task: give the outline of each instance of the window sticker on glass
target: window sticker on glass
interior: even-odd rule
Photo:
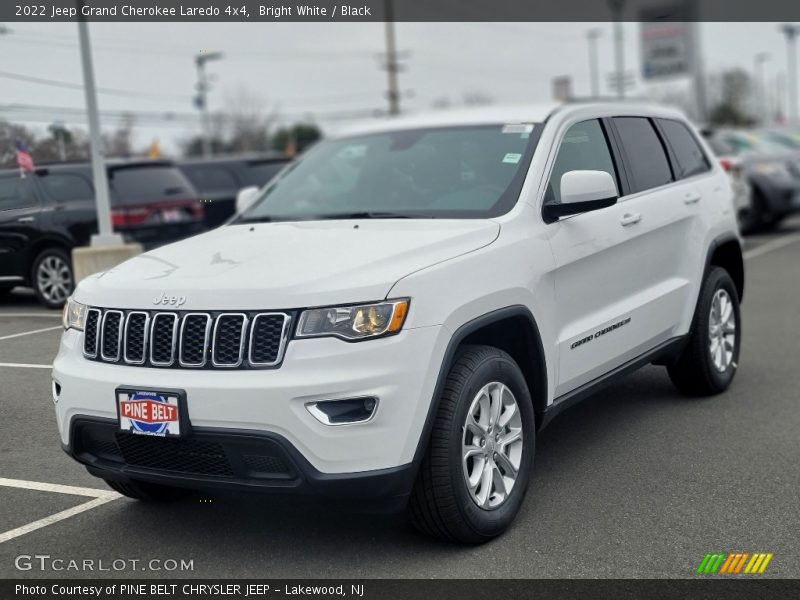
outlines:
[[[517,124],[507,124],[503,126],[502,133],[507,134],[529,134],[533,129],[533,124],[527,123],[519,123]]]
[[[507,153],[504,157],[502,161],[504,163],[517,164],[523,155],[519,153]]]

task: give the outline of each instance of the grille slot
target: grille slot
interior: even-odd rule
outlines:
[[[281,458],[276,456],[255,455],[245,454],[242,458],[244,463],[249,470],[266,474],[286,474],[290,472],[289,469]]]
[[[118,361],[120,357],[120,351],[122,339],[123,313],[119,311],[109,310],[103,314],[100,346],[101,356],[105,361]]]
[[[189,439],[179,439],[121,433],[116,433],[117,445],[126,463],[136,466],[167,471],[224,477],[233,477],[233,470],[220,443]]]
[[[157,313],[153,318],[153,323],[151,328],[150,347],[150,360],[153,365],[160,366],[169,366],[174,362],[175,345],[177,334],[177,324],[178,318],[176,314],[172,313]]]
[[[125,324],[124,337],[124,361],[130,364],[143,364],[146,358],[147,336],[147,327],[149,320],[149,315],[144,312],[130,312],[127,317]]]
[[[251,365],[260,366],[269,366],[277,364],[282,358],[282,351],[285,346],[285,339],[288,332],[288,316],[282,313],[266,313],[257,315],[253,320],[250,334],[249,347],[249,360]]]
[[[181,327],[179,346],[179,361],[182,366],[188,366],[201,367],[205,365],[209,343],[209,339],[211,320],[209,315],[202,313],[191,313],[184,316]]]
[[[84,354],[88,357],[96,358],[98,351],[98,344],[99,324],[101,312],[96,309],[89,309],[84,330]]]
[[[212,355],[212,364],[219,367],[236,367],[241,364],[247,323],[247,316],[239,313],[227,313],[219,316],[215,324],[214,329]]]

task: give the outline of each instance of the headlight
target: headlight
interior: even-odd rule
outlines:
[[[408,311],[409,299],[401,299],[365,305],[332,307],[306,310],[301,314],[296,332],[297,337],[313,337],[334,336],[349,340],[359,340],[393,334],[400,331]]]
[[[63,327],[68,330],[70,328],[82,331],[84,330],[87,313],[87,306],[75,301],[70,298],[65,304],[62,317]]]

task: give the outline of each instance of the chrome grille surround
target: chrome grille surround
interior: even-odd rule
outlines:
[[[295,319],[294,311],[249,311],[233,312],[211,311],[174,311],[122,310],[90,307],[88,314],[96,325],[94,338],[83,340],[83,357],[93,361],[130,366],[181,369],[278,369],[283,360]],[[111,351],[116,336],[116,355]],[[202,341],[202,350],[197,346]]]

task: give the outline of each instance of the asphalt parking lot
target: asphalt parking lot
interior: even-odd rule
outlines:
[[[31,295],[16,292],[0,303],[0,577],[94,577],[98,576],[193,577],[411,577],[691,577],[706,552],[770,552],[775,554],[764,576],[800,578],[800,390],[798,372],[800,347],[800,220],[793,220],[777,232],[747,239],[747,281],[743,312],[744,338],[738,376],[728,393],[704,400],[682,398],[672,387],[663,368],[646,367],[562,415],[539,435],[532,483],[517,522],[505,536],[481,547],[460,547],[429,540],[411,529],[402,516],[362,515],[308,499],[215,493],[198,495],[167,505],[145,505],[117,496],[61,452],[52,409],[49,366],[58,347],[60,314],[40,309]],[[53,559],[95,561],[93,570],[20,570],[14,565],[20,555],[48,555]],[[193,570],[167,570],[172,561],[192,561]],[[98,571],[101,558],[106,568],[126,560],[121,570]]]

